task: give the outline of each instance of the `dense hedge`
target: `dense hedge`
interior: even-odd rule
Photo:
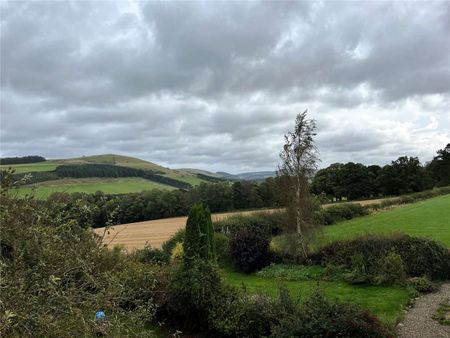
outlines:
[[[0,165],[10,165],[19,164],[34,163],[43,162],[47,160],[43,157],[41,156],[26,156],[22,157],[18,157],[2,158],[0,160]]]
[[[279,211],[266,211],[256,212],[252,214],[244,215],[237,215],[229,217],[223,220],[214,222],[213,225],[215,231],[228,235],[230,235],[242,229],[248,228],[253,229],[258,229],[269,235],[277,235],[281,233],[282,228],[287,221],[287,213],[281,210]]]
[[[397,235],[393,236],[366,236],[346,241],[335,241],[322,248],[310,257],[314,263],[325,265],[330,264],[346,267],[348,269],[362,268],[366,273],[369,280],[380,274],[381,270],[388,264],[394,263],[403,266],[406,274],[410,277],[419,277],[426,276],[432,279],[445,280],[450,278],[450,254],[447,248],[434,241],[426,239],[413,237],[406,235]],[[391,262],[387,262],[384,258],[391,254],[398,255],[402,262],[394,262],[398,259],[391,255]]]
[[[344,220],[348,220],[358,216],[362,216],[366,215],[370,213],[368,209],[363,207],[359,204],[351,203],[346,203],[339,205],[331,206],[323,208],[320,213],[320,222],[325,225],[330,225]]]

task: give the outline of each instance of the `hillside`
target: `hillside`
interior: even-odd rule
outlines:
[[[215,173],[204,170],[188,168],[182,168],[177,171],[192,173],[190,174],[200,174],[208,176],[213,177],[219,178],[227,180],[233,180],[237,181],[241,180],[256,181],[261,181],[269,177],[276,177],[276,171],[266,171],[248,172],[233,174],[226,172],[217,172]]]
[[[216,174],[220,175],[221,178],[232,180],[240,180],[257,181],[261,181],[269,177],[275,177],[277,172],[273,171],[259,171],[257,172],[248,172],[235,174],[231,174],[226,172],[217,172]]]
[[[156,188],[163,189],[187,188],[201,183],[214,181],[218,177],[210,176],[206,173],[184,171],[167,168],[151,162],[132,157],[112,154],[104,154],[100,155],[87,156],[65,159],[53,159],[42,162],[10,165],[1,165],[0,170],[4,170],[10,167],[14,169],[18,179],[29,173],[32,177],[30,183],[20,188],[19,193],[24,194],[34,190],[37,197],[43,198],[56,191],[69,192],[90,192],[101,191],[115,194],[137,192]],[[62,168],[80,169],[93,168],[94,166],[99,170],[98,174],[75,173],[75,175],[61,176]],[[108,174],[104,171],[113,171]],[[128,174],[123,172],[128,170]]]

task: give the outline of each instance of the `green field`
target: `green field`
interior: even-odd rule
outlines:
[[[321,244],[330,242],[336,240],[347,239],[370,233],[379,233],[388,234],[402,232],[414,236],[433,239],[442,243],[446,246],[450,248],[450,194],[437,197],[389,210],[381,211],[377,213],[343,222],[333,225],[324,227],[322,236],[318,236]]]
[[[24,186],[19,189],[19,194],[24,195],[34,189],[34,193],[37,198],[44,198],[56,191],[93,193],[97,191],[113,194],[120,194],[145,191],[143,190],[160,189],[173,190],[174,186],[166,185],[161,183],[153,182],[140,178],[129,177],[118,179],[99,178],[77,179],[68,179],[42,182],[37,184]],[[108,164],[147,170],[151,170],[165,176],[179,181],[188,183],[194,186],[206,181],[189,172],[169,169],[154,163],[131,157],[111,154],[103,154],[105,155],[85,156],[76,158],[51,160],[43,162],[25,164],[7,165],[1,165],[0,170],[5,170],[10,167],[15,169],[15,173],[30,173],[37,172],[52,171],[61,165],[80,164]]]
[[[57,166],[62,164],[56,162],[50,161],[47,161],[43,162],[26,164],[6,165],[0,165],[0,170],[6,170],[11,167],[11,168],[15,169],[15,173],[37,172],[51,171],[55,170]]]
[[[175,189],[170,186],[146,180],[142,178],[84,178],[82,179],[64,179],[52,181],[42,182],[31,186],[21,187],[18,190],[19,194],[22,195],[33,193],[36,198],[45,198],[54,192],[64,192],[71,193],[75,192],[94,193],[97,191],[101,191],[108,194],[121,194],[137,192],[154,189],[167,190]]]
[[[257,293],[273,296],[277,294],[280,285],[284,285],[289,289],[292,296],[303,299],[319,287],[331,299],[338,299],[342,301],[349,301],[357,304],[369,310],[386,323],[393,326],[401,317],[403,309],[410,299],[411,295],[406,289],[398,287],[362,286],[350,285],[342,282],[322,281],[281,281],[276,279],[260,277],[254,274],[249,275],[233,271],[227,269],[223,271],[223,276],[227,284],[237,287],[244,286],[247,291],[252,294]]]

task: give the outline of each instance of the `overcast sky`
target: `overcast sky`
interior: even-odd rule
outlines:
[[[42,155],[48,158],[62,158],[104,153],[116,153],[138,157],[171,167],[189,167],[234,172],[275,169],[285,133],[292,128],[296,114],[308,108],[310,118],[317,120],[318,131],[317,140],[322,167],[334,162],[355,162],[385,164],[401,155],[418,156],[424,163],[450,141],[450,2],[227,2],[129,2],[1,2],[1,156]]]

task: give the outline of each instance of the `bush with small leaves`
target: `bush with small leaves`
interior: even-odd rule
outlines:
[[[427,278],[425,277],[414,277],[410,278],[406,281],[406,285],[410,287],[419,292],[424,293],[432,292],[436,290],[436,286]]]
[[[231,236],[230,245],[230,255],[231,261],[241,272],[249,273],[264,267],[270,263],[270,252],[269,248],[270,240],[264,231],[259,231],[256,229],[245,228],[238,231]]]

